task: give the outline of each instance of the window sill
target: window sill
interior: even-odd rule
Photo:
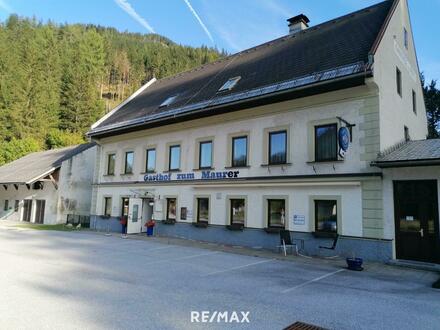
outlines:
[[[225,227],[229,230],[234,231],[243,231],[244,229],[244,224],[230,224],[232,225],[228,225]]]
[[[216,169],[212,167],[209,167],[205,168],[197,168],[192,170],[196,172],[199,171],[204,171],[208,170],[209,171],[214,170]]]
[[[166,173],[180,172],[183,170],[179,169],[170,169],[166,171],[164,172]]]
[[[329,232],[312,232],[312,235],[316,238],[335,238],[339,235],[337,233]]]
[[[305,162],[310,165],[319,164],[327,164],[338,163],[342,163],[346,160],[338,159],[337,160],[333,160],[317,161],[311,161]]]
[[[115,177],[115,174],[104,174],[103,177]]]
[[[193,222],[192,225],[199,228],[207,228],[208,226],[208,222]]]
[[[267,227],[263,229],[267,232],[265,233],[272,234],[279,234],[281,230],[284,230],[284,228],[282,227],[277,228],[273,227]]]
[[[139,173],[142,175],[151,174],[157,174],[157,172],[155,171],[150,171],[152,172],[149,171],[147,172],[143,172]]]
[[[121,173],[120,176],[124,177],[125,175],[125,177],[134,175],[134,173]]]
[[[291,166],[294,164],[290,163],[283,163],[281,164],[261,164],[261,167],[278,167]]]
[[[224,169],[240,169],[251,168],[251,166],[250,165],[247,165],[243,166],[232,166],[224,167]]]
[[[166,225],[175,225],[176,221],[177,220],[169,219],[167,220],[163,220],[162,223]]]

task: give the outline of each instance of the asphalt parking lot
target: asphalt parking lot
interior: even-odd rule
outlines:
[[[438,329],[440,322],[440,292],[429,287],[439,275],[428,272],[410,270],[381,265],[371,265],[363,272],[350,272],[333,263],[301,259],[286,261],[223,252],[196,246],[171,245],[159,240],[136,240],[85,232],[61,232],[26,230],[0,227],[0,329],[226,329],[281,329],[297,321],[310,323],[331,329]],[[191,311],[198,312],[200,322],[204,310],[210,319],[214,312],[228,312],[228,320],[234,323],[225,323],[225,313],[218,324],[216,315],[211,323],[191,323]],[[233,311],[237,312],[237,318],[233,317]],[[236,324],[237,319],[246,322]]]

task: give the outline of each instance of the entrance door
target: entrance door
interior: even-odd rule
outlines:
[[[396,253],[398,259],[404,259],[428,262],[440,262],[440,247],[438,207],[437,181],[433,180],[431,181],[394,181],[394,188],[395,217],[396,235]]]
[[[30,222],[31,218],[32,210],[32,200],[24,200],[23,207],[22,221]]]
[[[42,224],[44,223],[45,203],[45,200],[36,200],[36,208],[35,223]]]
[[[141,228],[142,232],[146,232],[147,230],[147,228],[145,226],[146,223],[150,220],[152,220],[153,212],[154,199],[145,199],[143,200],[143,204],[142,221],[141,219],[142,226]]]
[[[129,201],[128,222],[127,220],[127,234],[140,233],[142,228],[141,229],[142,223],[141,219],[142,213],[142,199],[136,198],[130,198]]]

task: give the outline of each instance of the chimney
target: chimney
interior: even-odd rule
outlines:
[[[303,15],[305,14],[300,14],[300,15],[287,19],[289,28],[289,34],[291,35],[304,30],[308,28],[309,26],[308,24],[310,21],[307,16]]]

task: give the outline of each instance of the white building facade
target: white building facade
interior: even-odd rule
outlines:
[[[0,167],[0,220],[8,220],[44,224],[53,224],[66,223],[68,215],[89,217],[90,213],[94,164],[96,157],[96,146],[92,144],[82,145],[35,153],[26,156],[9,164]]]
[[[406,1],[387,1],[377,5],[316,27],[298,31],[289,36],[230,57],[224,60],[178,76],[150,82],[125,102],[94,125],[89,134],[98,145],[92,201],[92,224],[94,228],[120,231],[120,218],[127,218],[127,233],[138,233],[146,230],[145,223],[151,219],[157,220],[157,234],[235,245],[268,248],[279,246],[279,230],[288,230],[306,255],[322,254],[321,246],[336,244],[336,252],[342,255],[355,255],[370,260],[387,260],[396,258],[394,220],[384,213],[389,201],[384,196],[384,173],[380,168],[371,166],[381,152],[406,139],[425,139],[427,134],[426,114]],[[325,58],[317,57],[316,63],[296,50],[326,44],[328,54],[336,49],[328,39],[320,40],[318,34],[339,35],[340,42],[350,44],[350,32],[361,26],[377,31],[361,57],[363,62],[339,50],[354,62],[339,63],[338,56],[334,57],[334,66],[325,66]],[[285,64],[281,58],[286,50],[289,59],[296,55],[303,65]],[[271,71],[275,75],[282,62],[278,80],[271,85],[265,80]],[[196,85],[206,77],[212,77],[205,85]],[[283,73],[290,70],[294,71],[287,81]],[[317,69],[305,73],[302,68],[310,66]],[[190,97],[184,93],[192,87],[195,91]],[[208,93],[211,86],[216,87],[212,94]],[[264,63],[252,67],[259,59]]]

